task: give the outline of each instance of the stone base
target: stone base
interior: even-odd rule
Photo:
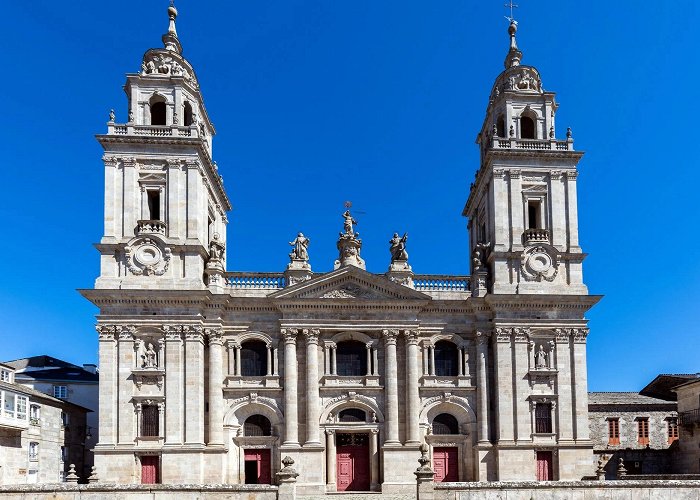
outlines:
[[[392,447],[384,446],[381,450],[382,455],[383,477],[383,482],[381,488],[382,494],[396,494],[415,493],[416,489],[416,478],[413,473],[418,466],[418,459],[421,455],[417,444],[397,447]]]

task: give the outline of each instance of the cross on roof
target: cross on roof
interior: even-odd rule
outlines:
[[[510,15],[508,18],[511,22],[514,21],[513,13],[513,9],[515,8],[519,8],[517,4],[514,4],[513,0],[509,0],[509,3],[504,4],[504,6],[510,9]]]

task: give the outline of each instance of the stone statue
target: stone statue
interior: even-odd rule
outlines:
[[[406,251],[406,245],[407,235],[408,234],[404,233],[403,237],[399,237],[398,233],[394,233],[394,234],[389,243],[390,243],[391,262],[393,263],[397,261],[408,261],[408,255]]]
[[[157,368],[157,354],[152,343],[147,343],[145,352],[142,356],[143,360],[144,360],[143,365],[144,368]]]
[[[210,249],[209,262],[216,261],[216,262],[220,261],[223,257],[223,253],[225,248],[223,243],[220,241],[220,237],[218,233],[215,233],[210,243]]]
[[[544,369],[548,367],[547,359],[548,357],[547,353],[545,352],[542,344],[540,344],[537,352],[535,356],[535,365],[537,369]]]
[[[134,121],[134,115],[133,110],[129,110],[128,118],[128,122],[131,123],[135,122]]]
[[[474,271],[479,271],[483,270],[486,264],[486,255],[487,251],[490,247],[490,242],[485,243],[477,243],[474,248],[472,260],[474,269]]]
[[[115,113],[113,109],[111,109],[109,115],[109,120],[110,122],[114,122],[115,120]]]
[[[292,261],[296,260],[305,262],[309,260],[308,248],[310,241],[308,238],[303,235],[300,231],[294,241],[289,243],[293,248],[292,252],[289,255]]]
[[[352,217],[349,210],[346,210],[343,215],[344,219],[344,230],[346,234],[352,234],[354,233],[353,229],[353,225],[357,225],[357,221]]]

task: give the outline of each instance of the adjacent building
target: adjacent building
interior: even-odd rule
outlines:
[[[83,470],[89,439],[87,434],[86,416],[89,410],[75,404],[55,398],[15,382],[15,368],[6,364],[0,364],[0,484],[53,483],[64,481],[70,464],[74,464],[77,470]]]
[[[616,479],[618,466],[622,458],[627,474],[669,474],[677,472],[676,461],[679,435],[677,403],[632,392],[591,392],[589,396],[589,416],[590,430],[594,446],[594,461],[603,465],[607,479]]]
[[[587,312],[600,298],[589,294],[582,277],[583,253],[578,240],[577,164],[584,153],[574,150],[571,129],[564,134],[554,121],[558,107],[554,93],[544,90],[538,69],[520,64],[523,55],[516,45],[516,23],[511,23],[505,69],[495,80],[477,139],[481,162],[462,213],[469,221],[471,256],[468,276],[429,275],[410,266],[406,238],[392,237],[384,274],[367,273],[355,220],[349,210],[339,217],[338,261],[314,264],[325,271],[312,271],[307,239],[301,232],[294,241],[287,270],[251,273],[227,272],[226,229],[230,201],[213,155],[214,127],[206,110],[196,73],[183,55],[175,24],[177,10],[169,7],[169,30],[163,37],[164,47],[146,51],[138,72],[126,74],[126,121],[119,123],[112,112],[106,133],[96,137],[104,149],[105,193],[105,232],[99,244],[100,272],[94,287],[81,293],[99,308],[100,424],[95,459],[101,480],[119,482],[270,483],[284,455],[294,458],[300,494],[354,490],[392,492],[415,491],[413,474],[421,443],[429,443],[437,481],[510,480],[571,480],[592,474],[586,370]],[[290,240],[280,234],[281,249]]]
[[[86,443],[86,452],[82,468],[76,469],[78,476],[87,478],[94,462],[92,448],[99,440],[98,427],[98,417],[99,378],[95,364],[84,364],[82,367],[47,355],[41,355],[9,361],[5,363],[15,369],[15,382],[59,399],[70,402],[91,410],[87,415],[87,427],[83,432],[90,437]]]
[[[677,461],[678,469],[684,473],[693,474],[700,474],[700,375],[696,375],[671,389],[677,394],[680,433],[679,450]]]

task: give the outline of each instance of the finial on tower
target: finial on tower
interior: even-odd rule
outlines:
[[[518,7],[518,5],[514,4],[512,0],[504,6],[510,9],[510,16],[505,16],[510,22],[508,29],[508,31],[510,38],[510,47],[504,63],[505,69],[511,68],[519,65],[522,58],[522,53],[518,48],[516,38],[517,26],[518,24],[513,15],[513,9]]]
[[[182,47],[179,41],[176,30],[176,20],[178,12],[174,5],[174,0],[170,0],[170,4],[168,8],[169,26],[168,31],[162,38],[166,49],[180,54],[182,51]]]

